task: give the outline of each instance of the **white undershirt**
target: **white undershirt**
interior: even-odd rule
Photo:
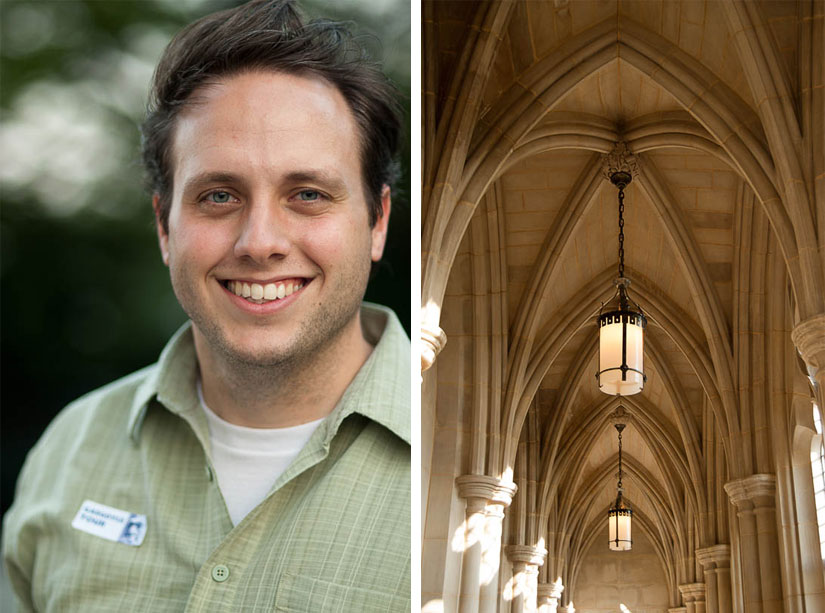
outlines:
[[[219,485],[233,525],[237,524],[266,497],[277,479],[299,454],[324,418],[293,427],[279,428],[250,428],[229,423],[218,416],[207,406],[203,398],[201,386],[198,381],[197,389],[200,402],[207,419],[211,443],[212,461]]]

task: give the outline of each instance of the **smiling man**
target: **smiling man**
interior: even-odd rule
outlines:
[[[390,189],[400,125],[392,87],[340,26],[327,22],[303,23],[289,2],[256,1],[203,19],[183,30],[168,47],[156,71],[144,133],[144,157],[151,185],[161,253],[176,295],[191,321],[170,340],[158,363],[76,401],[61,413],[29,456],[4,527],[4,551],[9,574],[22,609],[44,611],[402,611],[410,609],[410,469],[409,342],[395,316],[388,309],[361,304],[372,265],[382,257],[390,212]]]

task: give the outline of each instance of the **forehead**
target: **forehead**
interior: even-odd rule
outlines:
[[[175,176],[208,169],[215,170],[267,169],[272,170],[311,166],[317,170],[345,172],[354,171],[360,176],[360,151],[357,125],[350,107],[336,87],[319,77],[294,75],[265,71],[254,71],[231,76],[204,86],[194,92],[177,119],[172,142]]]

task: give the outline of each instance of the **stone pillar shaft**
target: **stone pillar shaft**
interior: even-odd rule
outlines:
[[[466,500],[465,536],[459,599],[459,613],[479,613],[481,596],[482,580],[491,581],[491,576],[497,577],[498,566],[494,569],[486,569],[485,577],[482,577],[482,559],[493,559],[498,565],[498,552],[500,548],[501,524],[504,515],[503,510],[510,503],[516,487],[512,484],[501,483],[498,479],[484,475],[464,475],[456,479],[459,495]],[[485,607],[489,610],[488,604],[485,600]]]
[[[703,567],[705,580],[705,605],[707,613],[732,613],[730,606],[731,602],[730,585],[730,546],[726,544],[720,544],[696,550],[696,558]]]
[[[706,609],[708,613],[719,613],[718,596],[718,587],[715,569],[705,569],[704,574],[706,589]]]
[[[536,547],[521,545],[508,545],[505,550],[508,557],[513,564],[514,583],[518,586],[514,591],[514,597],[511,609],[514,613],[535,613],[537,606],[538,569],[544,562],[547,551]]]
[[[779,549],[776,522],[776,512],[771,499],[771,505],[757,506],[754,511],[758,539],[759,557],[762,585],[762,613],[782,613],[782,592],[779,563]]]
[[[775,518],[775,501],[776,479],[775,475],[755,474],[740,480],[729,482],[724,486],[732,502],[737,508],[743,592],[745,613],[776,613],[781,610],[781,587],[778,537]]]
[[[759,555],[757,547],[757,540],[755,519],[752,509],[744,508],[736,512],[739,519],[742,578],[744,597],[744,613],[762,613],[761,600],[761,582],[760,578],[761,572],[759,565]]]
[[[469,497],[467,501],[466,511],[465,546],[462,559],[462,564],[459,613],[478,613],[481,557],[482,551],[484,516],[483,512],[486,502],[485,498],[475,497]]]
[[[525,604],[525,587],[524,574],[526,563],[519,561],[512,562],[513,570],[513,598],[511,602],[511,613],[523,613]]]
[[[564,587],[560,579],[551,584],[540,583],[537,587],[537,600],[539,613],[557,613],[559,601],[561,597]]]
[[[686,613],[705,613],[705,599],[706,587],[704,583],[692,583],[678,586],[684,602],[685,603]]]
[[[732,590],[730,572],[730,566],[726,567],[720,567],[716,569],[716,577],[718,601],[718,609],[719,613],[732,613]]]
[[[497,613],[499,594],[499,577],[502,528],[504,516],[504,506],[500,504],[488,504],[485,512],[486,518],[486,536],[489,547],[483,551],[480,572],[480,590],[479,613]]]

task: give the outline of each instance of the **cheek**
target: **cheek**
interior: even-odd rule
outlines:
[[[370,260],[370,248],[371,240],[369,230],[353,220],[349,220],[345,223],[317,223],[305,233],[302,248],[305,254],[323,267],[331,268],[357,267],[362,260],[367,266]]]
[[[195,266],[199,265],[210,266],[219,261],[233,244],[228,232],[216,232],[214,228],[205,227],[191,224],[182,224],[176,227],[170,224],[169,243],[170,265],[177,265]]]

